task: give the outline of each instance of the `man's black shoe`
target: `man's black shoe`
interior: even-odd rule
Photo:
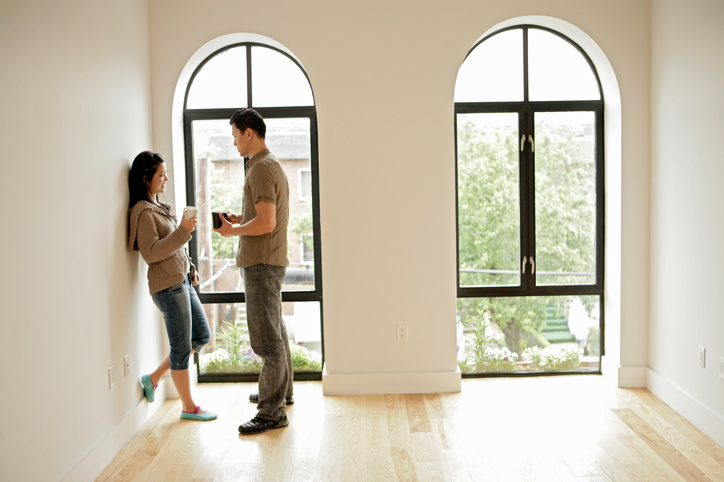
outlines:
[[[258,403],[259,401],[259,397],[258,393],[251,393],[249,396],[249,401],[253,403]],[[286,400],[286,405],[290,405],[294,403],[294,401],[293,397],[287,397]]]
[[[289,421],[286,415],[277,420],[266,420],[255,416],[253,419],[239,426],[239,433],[242,435],[256,434],[265,432],[271,430],[285,427],[289,425]]]

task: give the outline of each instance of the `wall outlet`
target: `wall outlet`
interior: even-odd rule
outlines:
[[[705,367],[706,349],[705,347],[701,346],[699,346],[699,366],[703,368]]]
[[[112,366],[108,368],[109,383],[109,389],[111,389],[113,388],[115,383],[114,370],[114,366]]]
[[[405,341],[405,342],[409,341],[409,332],[408,325],[404,324],[406,325],[397,325],[397,341]]]
[[[129,355],[125,355],[124,358],[124,377],[126,377],[128,376],[130,372],[130,368]]]
[[[724,357],[720,357],[719,374],[720,379],[724,380]]]

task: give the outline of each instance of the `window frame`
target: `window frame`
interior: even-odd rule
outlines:
[[[244,107],[189,109],[187,106],[189,93],[196,76],[210,60],[219,54],[230,49],[242,47],[246,47],[247,106],[256,110],[264,119],[305,118],[309,120],[310,148],[311,198],[312,204],[314,264],[314,289],[299,291],[281,291],[282,302],[318,302],[320,311],[321,355],[324,364],[322,268],[320,214],[318,140],[316,104],[312,90],[313,105],[305,106],[273,107],[257,107],[253,105],[252,64],[252,47],[262,47],[277,51],[292,60],[304,75],[311,89],[311,83],[305,70],[295,58],[279,48],[259,42],[248,41],[231,44],[216,50],[200,63],[193,73],[186,87],[183,104],[183,123],[184,157],[186,180],[185,184],[187,205],[196,205],[196,184],[194,164],[195,160],[193,141],[193,122],[201,120],[229,120],[235,111]],[[214,304],[245,303],[245,295],[244,291],[234,292],[204,293],[195,287],[201,304]],[[199,381],[211,382],[228,381],[254,381],[259,377],[257,372],[232,374],[199,374]],[[198,266],[198,241],[195,229],[189,244],[189,252],[192,262]],[[321,371],[316,372],[295,372],[294,380],[321,380]]]
[[[492,37],[505,31],[523,29],[523,55],[524,95],[522,101],[454,102],[456,226],[456,286],[457,298],[485,298],[595,295],[599,297],[600,317],[600,355],[604,356],[604,319],[605,207],[604,98],[600,79],[594,64],[584,50],[568,37],[550,28],[529,24],[523,24],[506,27],[485,36],[470,49],[468,56],[481,44]],[[519,123],[519,134],[535,136],[534,119],[536,112],[573,112],[594,112],[595,122],[595,184],[596,196],[595,255],[596,269],[594,284],[546,285],[538,286],[528,264],[519,286],[460,286],[460,226],[458,144],[458,114],[495,113],[517,113]],[[528,51],[528,33],[529,29],[539,29],[558,36],[577,49],[587,62],[596,79],[600,100],[529,101]],[[520,223],[519,238],[520,245],[519,264],[526,257],[532,255],[536,259],[535,210],[535,154],[530,147],[530,143],[526,140],[524,151],[519,150]],[[562,372],[518,373],[501,373],[482,372],[478,373],[464,373],[463,377],[554,375]],[[599,365],[599,370],[590,372],[577,371],[572,373],[601,373]]]

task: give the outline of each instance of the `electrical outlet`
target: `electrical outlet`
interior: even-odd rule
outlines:
[[[130,368],[129,355],[125,355],[124,358],[124,377],[126,377],[128,376],[130,372]]]
[[[706,354],[706,348],[702,346],[699,346],[699,366],[703,368],[706,366],[705,362]]]
[[[720,357],[719,375],[720,379],[724,380],[724,357]]]
[[[114,370],[114,366],[112,366],[108,368],[109,383],[109,389],[111,389],[113,388],[115,383]]]
[[[405,342],[409,341],[408,325],[397,325],[397,341],[405,341]]]

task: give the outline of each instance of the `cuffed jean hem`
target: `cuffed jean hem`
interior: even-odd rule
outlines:
[[[152,299],[163,315],[170,346],[170,369],[177,371],[186,370],[189,366],[189,360],[192,349],[198,352],[210,341],[210,331],[207,319],[192,283],[188,275],[184,281],[152,295]]]
[[[286,416],[286,413],[284,409],[282,409],[275,412],[276,414],[275,416],[271,416],[263,414],[260,412],[257,413],[256,416],[258,418],[269,421],[276,421],[280,419],[285,416]]]

